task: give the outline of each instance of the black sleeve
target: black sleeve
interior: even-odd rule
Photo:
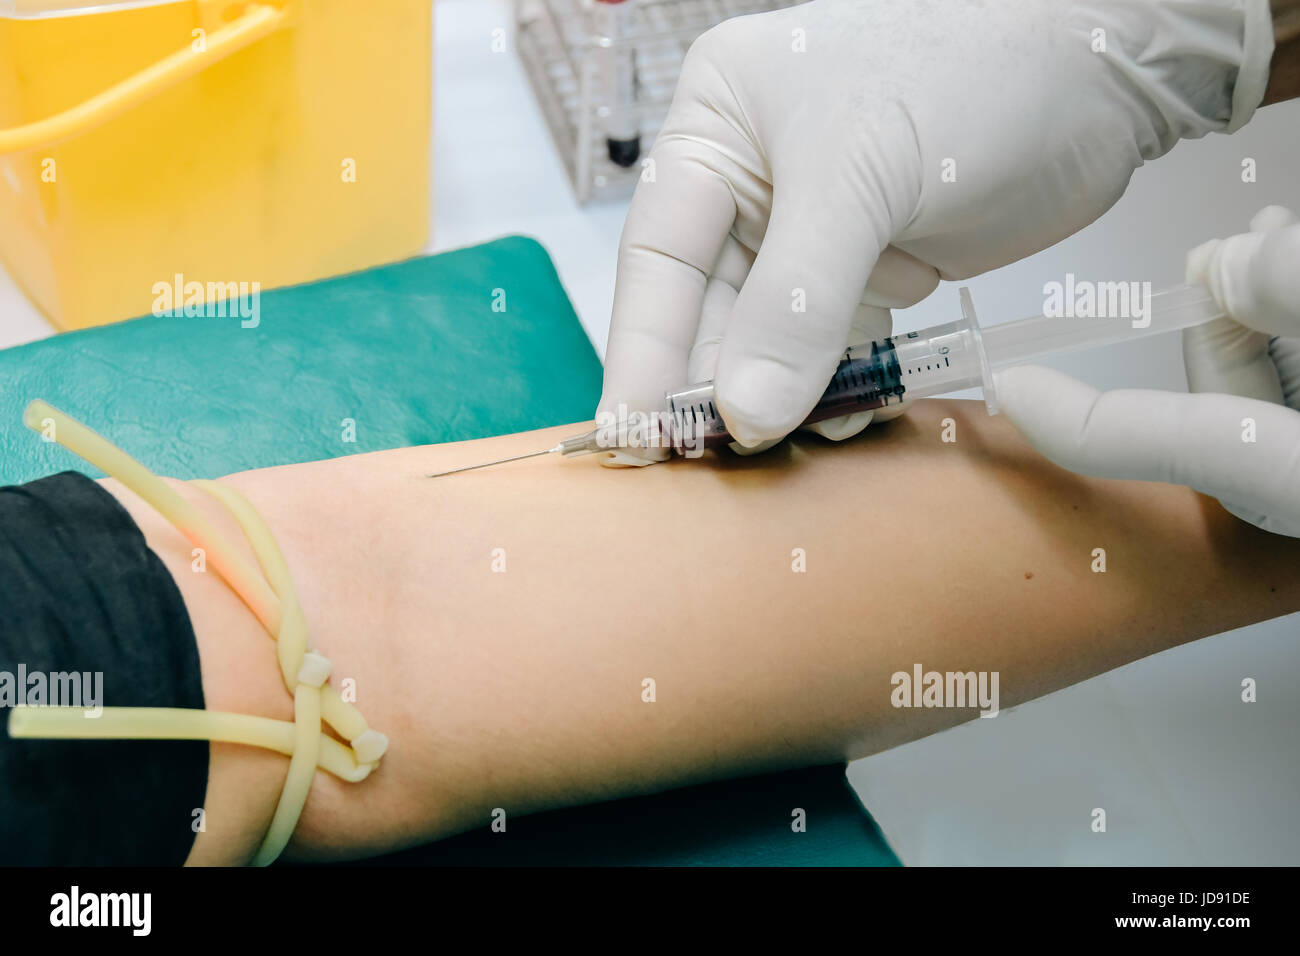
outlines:
[[[204,707],[197,644],[184,602],[169,571],[151,550],[128,512],[104,488],[77,472],[65,472],[19,486],[0,487],[0,863],[11,865],[178,865],[186,859],[195,835],[194,822],[206,794],[209,744],[205,741],[12,740],[6,730],[10,707],[27,702],[114,706]]]

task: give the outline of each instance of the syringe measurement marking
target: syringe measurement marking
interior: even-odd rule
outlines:
[[[870,358],[856,358],[849,349],[843,366],[834,374],[823,401],[846,402],[875,407],[885,406],[901,399],[907,390],[901,384],[902,368],[892,347],[892,341],[886,339],[887,348],[879,348],[874,343]],[[683,407],[670,400],[670,413],[677,417],[682,426],[694,430],[706,425],[711,428],[721,423],[721,417],[713,400],[709,399],[707,404],[703,401]],[[920,365],[906,369],[908,374],[921,371]],[[928,365],[927,370],[933,370],[938,365]]]
[[[910,367],[907,370],[907,374],[913,374],[913,370],[919,374],[920,366],[918,365],[914,369]],[[944,360],[944,367],[950,367],[950,360],[945,355]],[[934,370],[933,366],[926,364],[926,370]]]

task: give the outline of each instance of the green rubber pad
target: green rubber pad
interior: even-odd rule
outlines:
[[[178,478],[215,477],[236,471],[406,446],[477,438],[591,419],[600,393],[602,369],[543,248],[533,240],[514,236],[483,245],[300,286],[261,293],[256,325],[239,317],[154,316],[67,334],[0,352],[0,483],[19,483],[70,467],[98,477],[101,473],[21,425],[21,409],[38,396],[81,420],[163,475]]]
[[[884,841],[874,821],[860,806],[847,782],[842,763],[683,788],[664,793],[507,819],[505,832],[493,831],[487,826],[442,841],[353,865],[395,864],[413,866],[749,866],[854,867],[902,865]]]
[[[91,426],[160,474],[177,478],[214,477],[242,470],[427,443],[458,441],[587,420],[593,414],[601,389],[602,368],[571,307],[548,255],[534,240],[514,236],[482,245],[260,295],[255,327],[239,317],[149,317],[58,336],[0,353],[0,484],[20,483],[70,468],[98,477],[98,471],[22,425],[22,409],[40,397]],[[897,861],[845,782],[842,765],[734,781],[512,820],[505,835],[483,830],[372,862],[514,864],[897,865]],[[806,811],[806,830],[791,827],[795,809]]]

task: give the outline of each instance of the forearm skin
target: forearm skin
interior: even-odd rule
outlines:
[[[513,815],[732,776],[866,755],[976,717],[975,709],[894,707],[892,674],[914,670],[997,672],[1002,709],[1180,643],[1300,609],[1299,541],[1261,533],[1185,487],[1075,477],[1042,459],[978,402],[927,401],[899,420],[838,445],[806,435],[754,459],[723,455],[620,472],[552,456],[432,480],[426,473],[549,446],[581,426],[444,446],[406,449],[229,476],[271,524],[293,572],[315,645],[335,663],[335,678],[355,678],[360,709],[393,740],[380,772],[356,786],[319,774],[290,851],[301,858],[359,857],[488,825],[497,807]],[[147,537],[177,577],[198,633],[208,706],[285,718],[290,710],[268,639],[219,581],[192,573],[188,545],[141,513]],[[214,745],[206,833],[199,835],[190,862],[243,862],[265,829],[286,763],[276,755]]]

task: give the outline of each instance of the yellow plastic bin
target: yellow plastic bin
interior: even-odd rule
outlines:
[[[310,280],[409,256],[425,246],[430,226],[431,0],[170,0],[0,0],[0,262],[44,314],[63,330],[101,324],[166,308],[162,287],[202,291],[205,301],[226,298],[231,289],[255,290]]]

